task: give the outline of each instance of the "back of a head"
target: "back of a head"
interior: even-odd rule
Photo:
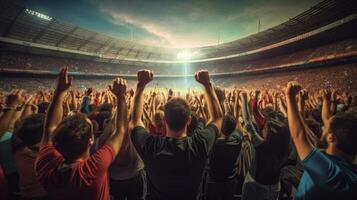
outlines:
[[[65,118],[54,131],[53,143],[55,147],[62,155],[66,161],[72,161],[78,158],[85,153],[89,146],[89,142],[93,135],[92,125],[90,123],[89,119],[83,114],[79,113],[74,115],[70,117]]]
[[[100,106],[99,111],[100,112],[106,112],[104,111],[112,112],[113,106],[111,104],[107,103],[104,103]]]
[[[91,117],[91,120],[93,120],[97,122],[98,123],[98,127],[99,131],[103,131],[104,129],[104,122],[106,119],[110,119],[112,117],[112,113],[108,111],[102,111],[104,112],[100,112],[95,115]]]
[[[230,136],[232,134],[236,127],[237,122],[235,118],[231,115],[225,115],[223,119],[222,127],[221,129],[222,133],[226,136]]]
[[[288,152],[290,141],[290,134],[288,126],[284,123],[274,120],[270,119],[266,124],[266,127],[267,135],[265,139],[269,145],[271,152],[269,153],[273,153],[278,159],[278,160],[283,159],[288,156]]]
[[[304,120],[306,121],[306,123],[310,129],[317,137],[318,138],[320,138],[322,136],[322,132],[320,124],[315,120],[312,118],[313,119],[308,119]]]
[[[355,156],[357,153],[357,136],[356,132],[357,128],[357,113],[355,112],[342,112],[344,113],[339,113],[332,117],[330,123],[330,132],[337,138],[337,142],[336,147],[343,152],[349,155]]]
[[[171,99],[165,104],[164,109],[164,117],[166,122],[168,126],[171,130],[176,132],[180,131],[184,128],[188,121],[190,116],[190,107],[186,100],[185,99],[176,97],[178,98],[173,98]]]
[[[16,124],[16,129],[15,127],[14,134],[16,135],[23,141],[26,146],[31,146],[36,144],[40,142],[42,137],[44,124],[45,119],[45,115],[43,114],[33,114],[21,120]]]
[[[40,103],[38,106],[38,113],[42,113],[45,114],[46,113],[49,106],[49,103],[47,102],[42,102],[44,103]]]

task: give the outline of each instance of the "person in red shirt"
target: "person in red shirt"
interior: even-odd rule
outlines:
[[[115,157],[121,147],[124,137],[126,114],[127,109],[125,101],[126,87],[126,81],[122,79],[116,79],[110,89],[117,99],[117,110],[115,122],[115,129],[112,135],[99,150],[90,156],[89,149],[93,141],[93,126],[90,120],[83,114],[76,114],[63,120],[62,121],[63,113],[62,103],[66,92],[72,83],[72,78],[69,78],[67,72],[69,68],[62,68],[59,74],[57,87],[51,104],[46,115],[43,135],[40,146],[40,150],[35,162],[35,169],[38,178],[44,187],[51,199],[64,199],[68,200],[73,199],[100,200],[98,199],[110,200],[109,194],[108,177],[107,171],[109,166]]]

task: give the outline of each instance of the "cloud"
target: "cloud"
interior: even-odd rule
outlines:
[[[267,1],[260,0],[252,1],[245,0],[239,1],[232,0],[216,1],[183,0],[177,1],[164,0],[162,1],[151,1],[139,0],[123,1],[105,0],[99,1],[87,0],[99,7],[99,11],[111,17],[110,20],[113,25],[125,27],[130,30],[133,30],[136,41],[152,45],[183,48],[212,45],[217,44],[220,36],[220,42],[226,42],[241,38],[251,34],[257,32],[257,27],[258,19],[261,18],[261,30],[263,30],[279,24],[307,9],[320,0],[314,0],[310,1],[306,0],[295,2],[281,0]]]

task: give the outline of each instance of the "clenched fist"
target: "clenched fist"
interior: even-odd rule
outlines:
[[[150,70],[141,70],[139,71],[138,71],[137,75],[138,83],[139,85],[144,86],[149,83],[149,82],[153,80],[153,72]]]
[[[209,74],[207,70],[201,70],[197,72],[196,71],[195,77],[196,81],[200,83],[205,86],[209,86],[211,82],[210,81]]]
[[[118,98],[124,98],[126,94],[127,85],[126,80],[119,78],[118,78],[113,81],[113,86],[109,85],[109,90]]]
[[[296,81],[292,81],[288,83],[287,86],[286,90],[285,92],[287,97],[291,98],[295,98],[298,93],[300,92],[301,88],[301,86]]]

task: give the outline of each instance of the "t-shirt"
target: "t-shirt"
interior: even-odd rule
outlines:
[[[325,154],[321,152],[314,147],[309,154],[302,162],[304,168],[304,172],[299,185],[297,191],[295,195],[295,200],[313,200],[317,199],[330,200],[334,200],[338,199],[343,200],[357,200],[357,166],[347,162],[337,157],[330,155]]]
[[[16,173],[16,168],[14,159],[12,155],[12,148],[11,144],[12,132],[6,131],[0,138],[0,164],[2,167],[5,174],[6,175],[14,173]]]
[[[119,152],[114,160],[110,166],[109,170],[110,178],[114,180],[125,180],[130,179],[138,175],[139,171],[144,169],[144,165],[143,162],[137,153],[134,146],[133,145],[129,139],[130,143],[126,145],[122,145],[122,146]]]
[[[160,130],[161,131],[157,131],[157,127],[154,124],[150,123],[149,124],[149,128],[148,126],[150,134],[160,136],[166,136],[166,126],[163,124]]]
[[[148,181],[148,187],[151,198],[156,200],[167,199],[173,200],[178,199],[183,199],[188,200],[196,198],[202,178],[203,170],[206,164],[207,158],[219,132],[216,126],[211,124],[204,129],[198,132],[191,137],[173,138],[156,136],[150,135],[144,127],[137,126],[132,130],[131,137],[133,143],[139,154],[144,162]]]
[[[47,195],[47,194],[43,187],[38,180],[35,173],[34,164],[36,157],[36,153],[29,149],[25,147],[24,147],[20,149],[19,149],[14,152],[14,155],[16,167],[18,171],[19,177],[19,182],[20,192],[22,197],[30,198],[39,197],[43,197]]]
[[[238,158],[241,148],[242,140],[236,137],[231,136],[227,138],[218,138],[212,149],[212,151],[209,158],[209,162],[208,166],[209,168],[208,172],[211,180],[218,181],[225,181],[230,180],[236,177],[237,173],[237,164]]]
[[[109,145],[105,145],[87,159],[83,161],[73,163],[67,166],[63,165],[64,161],[63,156],[51,145],[43,147],[39,152],[35,164],[35,168],[38,178],[52,199],[63,199],[68,200],[72,199],[101,200],[110,200],[108,181],[108,174],[107,172],[110,165],[114,158],[114,151]]]
[[[7,196],[9,196],[8,194],[8,190],[6,178],[2,168],[0,164],[0,199],[6,199],[10,198]]]

